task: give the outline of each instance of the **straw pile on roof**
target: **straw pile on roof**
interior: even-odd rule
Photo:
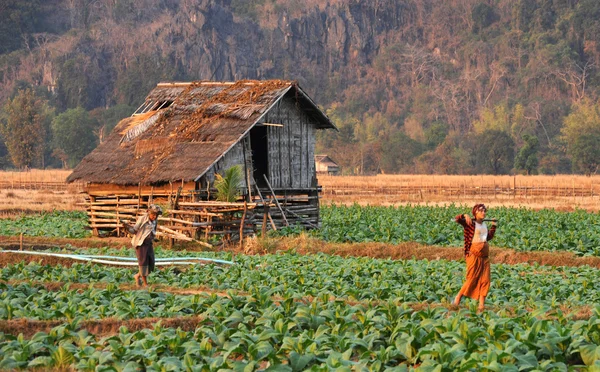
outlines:
[[[154,184],[180,180],[191,181],[202,175],[247,132],[272,105],[293,88],[296,97],[300,96],[302,105],[313,114],[317,114],[321,127],[334,127],[294,81],[269,80],[265,81],[240,81],[233,83],[200,82],[186,83],[161,83],[147,96],[146,103],[173,102],[168,107],[123,119],[116,127],[105,142],[84,158],[68,178],[69,182],[80,180],[93,183],[110,183],[123,185]]]

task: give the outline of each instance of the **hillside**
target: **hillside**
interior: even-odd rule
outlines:
[[[327,151],[349,173],[538,173],[596,172],[600,156],[600,106],[598,99],[600,80],[600,3],[594,0],[476,0],[330,1],[325,4],[316,1],[264,0],[249,2],[242,0],[6,0],[0,6],[0,84],[1,124],[0,167],[73,166],[99,142],[121,117],[131,114],[156,82],[170,80],[296,79],[335,122],[340,133],[324,132],[319,139],[318,152]],[[30,147],[14,145],[15,130],[28,120],[34,124],[18,141],[32,140]],[[17,118],[23,107],[31,108],[32,115]]]

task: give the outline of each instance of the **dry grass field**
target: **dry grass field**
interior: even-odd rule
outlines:
[[[85,202],[83,195],[77,192],[68,191],[38,190],[5,189],[0,191],[0,218],[4,217],[8,217],[24,213],[32,213],[44,211],[61,210],[85,210],[84,206],[79,204]]]
[[[482,175],[473,176],[465,175],[387,175],[365,176],[339,176],[319,175],[318,179],[323,188],[322,201],[326,203],[354,203],[376,205],[423,204],[471,204],[475,202],[482,202],[499,206],[525,206],[536,209],[553,208],[564,210],[585,209],[591,211],[600,211],[600,176],[559,175],[553,176],[504,176]]]
[[[34,169],[27,172],[0,172],[0,217],[8,217],[23,213],[31,213],[56,210],[84,210],[83,206],[78,204],[85,202],[79,185],[65,185],[65,179],[72,172],[68,170],[38,170]]]
[[[600,176],[559,175],[553,176],[504,176],[482,175],[473,176],[453,175],[387,175],[365,176],[337,176],[319,175],[318,179],[323,188],[322,203],[386,205],[416,204],[443,205],[452,203],[467,204],[482,202],[495,206],[524,206],[536,209],[549,208],[564,210],[573,210],[577,208],[593,211],[600,211]],[[83,210],[83,205],[78,205],[84,201],[80,185],[65,185],[64,181],[71,171],[67,170],[32,170],[28,172],[0,172],[0,215],[6,216],[17,213],[51,210]]]
[[[37,183],[46,182],[64,182],[68,176],[72,171],[70,170],[45,170],[33,169],[27,172],[9,171],[0,171],[0,180],[2,183],[9,182],[20,183],[33,182]]]

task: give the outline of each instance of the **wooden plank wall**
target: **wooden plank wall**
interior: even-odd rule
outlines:
[[[283,124],[283,127],[272,126],[268,127],[269,178],[273,188],[278,189],[282,188],[303,189],[314,187],[312,180],[315,173],[314,154],[316,127],[312,119],[298,108],[294,99],[286,96],[266,114],[264,121],[268,123]]]
[[[226,170],[235,165],[241,165],[243,174],[245,172],[244,165],[244,151],[247,151],[245,156],[246,162],[250,161],[252,155],[249,142],[250,141],[245,138],[240,141],[228,152],[220,160],[215,163],[211,169],[209,169],[201,179],[202,190],[206,188],[206,182],[210,182],[211,187],[213,184],[217,173],[218,174],[224,175]],[[247,189],[247,178],[244,174],[243,189]],[[251,184],[252,180],[250,180]]]

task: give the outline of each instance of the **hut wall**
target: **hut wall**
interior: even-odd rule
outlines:
[[[200,180],[200,188],[205,189],[208,181],[212,187],[217,174],[224,175],[226,170],[235,165],[240,165],[241,169],[244,174],[243,188],[247,190],[248,178],[247,172],[252,169],[251,164],[252,153],[250,147],[250,142],[248,136],[246,136],[232,147],[226,154],[211,167]],[[253,185],[252,179],[250,177],[250,184]]]
[[[267,130],[269,175],[271,186],[276,189],[309,189],[315,187],[314,181],[315,171],[314,155],[316,128],[314,120],[298,107],[293,97],[287,95],[275,105],[267,114],[264,119],[264,123],[283,124],[283,127],[269,125]]]

